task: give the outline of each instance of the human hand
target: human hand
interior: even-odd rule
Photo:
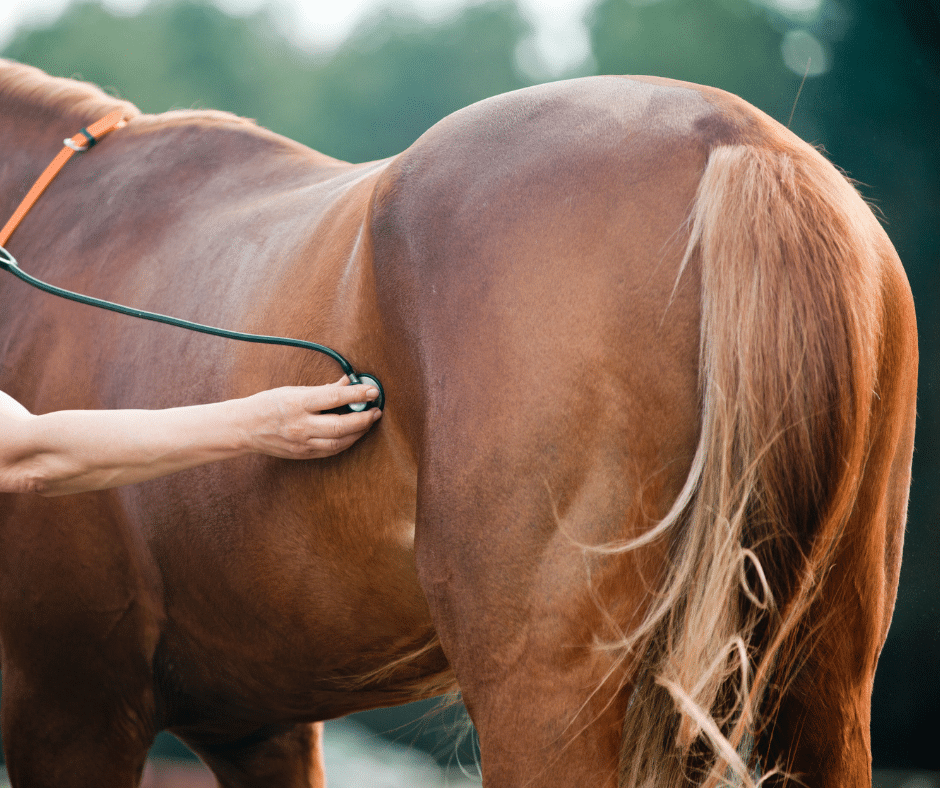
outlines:
[[[309,387],[285,387],[264,391],[237,402],[242,411],[238,417],[248,451],[288,459],[311,459],[328,457],[346,449],[362,436],[382,414],[378,409],[340,414],[322,412],[352,403],[372,401],[378,396],[378,389],[368,385],[348,385],[348,378],[344,377],[334,384]]]

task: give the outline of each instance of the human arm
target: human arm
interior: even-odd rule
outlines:
[[[60,411],[34,416],[9,396],[0,393],[0,492],[35,492],[49,496],[113,487],[148,480],[206,463],[257,453],[292,459],[324,458],[343,450],[364,434],[381,414],[377,409],[340,415],[320,412],[342,405],[376,398],[378,391],[371,387],[339,384],[313,387],[288,387],[269,390],[241,399],[162,410]]]

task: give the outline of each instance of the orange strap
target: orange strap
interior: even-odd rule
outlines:
[[[72,155],[76,152],[83,152],[96,143],[102,136],[127,124],[123,117],[123,110],[115,110],[78,133],[71,138],[64,141],[64,147],[35,182],[0,233],[0,247],[5,246],[10,237],[25,216]]]

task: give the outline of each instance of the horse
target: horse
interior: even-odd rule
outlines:
[[[68,135],[117,108],[128,122],[64,168],[7,243],[24,271],[79,292],[224,328],[314,340],[338,349],[385,384],[385,416],[359,443],[331,459],[298,463],[254,455],[134,486],[58,498],[7,494],[0,499],[0,623],[3,742],[12,786],[126,788],[137,784],[154,734],[167,729],[193,748],[226,788],[323,786],[322,721],[459,690],[478,735],[485,788],[801,783],[822,788],[871,785],[870,696],[897,591],[913,442],[918,342],[910,288],[892,243],[857,190],[819,151],[749,104],[721,90],[658,78],[601,76],[537,86],[482,101],[443,119],[397,157],[361,164],[343,163],[227,113],[191,110],[149,115],[92,87],[7,61],[0,66],[0,212],[7,217]],[[159,408],[246,395],[274,385],[314,385],[336,380],[334,361],[299,349],[234,343],[64,302],[4,276],[0,282],[0,387],[36,413],[65,408]]]

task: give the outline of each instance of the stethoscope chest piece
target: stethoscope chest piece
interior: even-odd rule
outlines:
[[[352,403],[338,410],[341,412],[349,411],[356,412],[361,412],[373,408],[383,409],[385,400],[384,389],[379,380],[371,374],[357,373],[355,381],[351,380],[351,384],[356,384],[373,385],[378,389],[379,393],[378,397],[372,401]]]

